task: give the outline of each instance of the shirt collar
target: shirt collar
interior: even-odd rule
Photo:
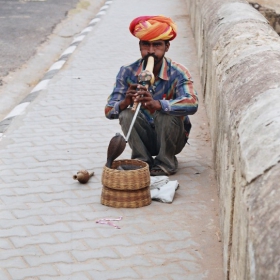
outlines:
[[[158,77],[164,80],[169,80],[167,69],[168,69],[168,65],[165,56],[163,60],[163,61]],[[139,75],[142,70],[144,70],[144,65],[143,60],[140,60],[140,64],[137,70],[136,75],[137,76]]]

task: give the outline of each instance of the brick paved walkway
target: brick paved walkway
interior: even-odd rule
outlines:
[[[221,244],[218,240],[219,232],[217,190],[213,172],[212,159],[206,116],[201,101],[198,113],[191,117],[193,124],[190,143],[178,157],[180,169],[178,173],[169,179],[179,181],[180,185],[172,205],[154,202],[149,206],[136,209],[119,209],[107,207],[100,204],[102,169],[105,163],[108,144],[115,133],[121,131],[117,120],[111,121],[106,119],[103,112],[106,99],[112,88],[115,76],[120,66],[133,61],[139,57],[138,40],[129,34],[128,25],[134,17],[145,14],[162,14],[172,17],[178,25],[178,37],[172,42],[168,56],[188,66],[194,78],[196,88],[200,92],[199,78],[194,42],[190,29],[184,0],[162,1],[115,0],[101,20],[87,36],[61,70],[50,82],[48,86],[29,106],[26,113],[16,118],[9,127],[0,143],[0,208],[1,212],[0,227],[0,279],[98,279],[223,279],[222,272]],[[72,175],[82,168],[95,171],[95,175],[87,185],[81,185],[72,179]],[[99,218],[123,216],[123,220],[118,223],[120,229],[94,223]],[[128,146],[120,158],[130,158],[130,150]]]

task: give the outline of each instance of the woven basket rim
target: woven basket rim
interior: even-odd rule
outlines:
[[[139,160],[129,159],[125,159],[123,160],[114,161],[112,165],[113,168],[109,168],[104,165],[102,176],[102,185],[112,189],[123,190],[135,190],[140,189],[146,187],[150,185],[150,176],[149,167],[147,163]],[[116,168],[123,164],[128,164],[138,166],[142,167],[134,170],[117,170]]]
[[[141,169],[144,168],[149,165],[145,162],[140,160],[132,159],[120,159],[122,160],[117,160],[113,161],[112,166],[116,166],[116,168],[112,168],[111,169],[121,172],[126,171],[132,172],[136,172],[140,169],[132,170],[119,170],[115,169],[119,166],[124,163],[132,163],[131,165],[141,166],[140,170]],[[110,169],[111,168],[107,168],[109,167],[103,166],[106,168]],[[133,164],[134,163],[136,164]]]

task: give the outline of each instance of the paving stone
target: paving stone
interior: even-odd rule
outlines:
[[[36,195],[30,194],[25,195],[3,196],[5,195],[1,196],[1,200],[6,204],[13,204],[14,202],[19,203],[19,202],[22,203],[33,201],[31,202],[41,202],[41,199]]]
[[[12,243],[10,242],[8,238],[4,239],[5,238],[1,238],[0,241],[0,249],[12,249],[13,247]]]
[[[160,255],[153,253],[152,253],[148,255],[149,257],[155,265],[162,265],[166,264],[171,261],[173,262],[177,262],[184,261],[187,263],[195,263],[197,257],[194,253],[193,255],[189,252],[185,250],[180,250],[182,251],[177,251],[173,253],[168,253]]]
[[[65,252],[56,252],[55,254],[49,255],[31,256],[25,256],[24,258],[26,262],[31,266],[29,267],[35,267],[39,266],[43,264],[49,264],[54,263],[52,264],[63,263],[72,263],[73,261],[73,260],[69,254]]]
[[[181,279],[188,280],[194,280],[203,279],[207,279],[207,274],[205,273],[191,274],[193,275],[179,274],[175,273],[170,276],[170,279],[175,280],[183,280]]]
[[[70,206],[75,206],[88,204],[87,205],[98,203],[100,203],[100,195],[96,195],[94,196],[88,197],[84,199],[64,199],[64,202]]]
[[[8,273],[9,272],[5,272],[7,271],[1,268],[0,269],[0,279],[3,280],[10,280],[11,279]]]
[[[131,246],[132,244],[132,242],[125,236],[113,236],[109,238],[99,238],[99,235],[95,235],[97,239],[91,239],[89,238],[85,240],[86,244],[88,244],[92,249],[101,248],[108,246],[110,247],[119,245],[126,246]],[[113,230],[115,230],[114,227]]]
[[[178,273],[182,275],[187,275],[187,274],[186,270],[176,263],[167,263],[169,264],[158,266],[150,266],[152,267],[141,266],[133,267],[133,268],[136,272],[140,274],[140,277],[142,277],[142,279],[156,279],[154,278],[163,275],[173,275],[173,273]]]
[[[0,176],[2,177],[6,176],[4,177],[11,177],[15,176],[15,174],[14,170],[8,170],[3,168],[3,170],[0,170]]]
[[[53,210],[58,214],[64,214],[76,212],[81,212],[82,216],[85,212],[89,213],[93,213],[93,210],[91,206],[89,205],[83,205],[79,206],[72,206],[74,207],[67,206],[61,207],[57,207]],[[75,226],[76,222],[71,222],[69,224],[71,227],[72,223],[75,224],[72,226]],[[97,217],[96,218],[98,217],[99,213],[95,213]]]
[[[5,260],[1,260],[1,267],[6,268],[4,269],[11,268],[27,268],[27,264],[25,263],[21,257],[17,257],[13,258],[10,258]]]
[[[164,232],[155,232],[145,235],[136,235],[130,236],[130,238],[133,242],[135,244],[143,244],[149,242],[151,243],[155,241],[162,242],[171,241],[172,239],[169,235]]]
[[[59,207],[64,206],[66,205],[64,201],[60,201],[56,200],[55,201],[45,202],[36,203],[38,202],[32,202],[26,203],[30,209],[35,210],[35,209],[39,211],[43,208],[48,209],[48,208],[51,209],[51,208],[56,206]]]
[[[15,192],[11,189],[0,189],[0,196],[14,196],[15,194]]]
[[[67,225],[75,231],[79,231],[85,229],[96,229],[96,233],[97,231],[99,234],[99,236],[101,236],[99,231],[97,230],[98,226],[95,221],[89,221],[81,222],[69,221],[71,222],[67,222]]]
[[[38,216],[51,215],[55,215],[55,213],[51,208],[47,207],[44,207],[41,202],[40,204],[38,204],[42,207],[39,209],[24,209],[18,210],[20,209],[15,209],[13,212],[17,219],[18,218],[24,218]]]
[[[115,258],[119,258],[119,256],[110,248],[100,248],[102,249],[92,250],[83,251],[77,250],[72,250],[71,252],[77,261],[82,262],[86,261],[90,259],[102,259],[106,258],[110,259]]]
[[[154,266],[154,264],[150,259],[145,256],[139,255],[135,255],[137,256],[132,256],[128,258],[111,259],[107,259],[101,260],[111,269],[119,269],[123,267],[132,267],[132,268],[137,266],[144,267],[150,267]]]
[[[8,177],[2,177],[3,181],[6,183],[20,182],[29,181],[27,180],[35,181],[39,179],[40,178],[36,175],[38,174],[32,174],[28,173],[30,174],[16,175],[18,176]]]
[[[52,244],[56,243],[56,241],[54,237],[52,235],[48,234],[43,234],[36,236],[20,237],[11,237],[10,239],[16,248],[20,248],[26,246],[26,245],[37,244],[41,244],[48,243]]]
[[[127,279],[140,279],[139,276],[139,274],[135,272],[132,268],[128,267],[129,268],[125,268],[114,270],[100,272],[98,271],[89,271],[89,273],[93,279],[101,279],[99,280],[106,279],[122,279],[122,280],[127,277]]]
[[[68,221],[81,221],[85,220],[78,214],[80,213],[70,213],[67,215],[68,214],[61,215],[57,215],[43,216],[41,217],[45,224],[52,224],[63,221],[65,222]]]
[[[49,170],[44,167],[44,168],[42,167],[40,168],[35,168],[31,171],[35,174],[38,173],[49,173]],[[24,169],[21,168],[21,169],[14,168],[13,171],[16,175],[20,175],[24,174],[22,175],[26,174],[26,168]]]
[[[52,244],[40,244],[40,248],[42,249],[45,254],[53,254],[59,252],[70,252],[73,250],[86,251],[90,248],[81,241],[83,240],[71,240],[71,242],[60,243]]]
[[[38,218],[40,217],[27,217],[29,218],[15,219],[17,218],[10,219],[8,220],[7,218],[6,222],[1,224],[1,227],[4,228],[11,228],[15,226],[35,225],[42,225],[44,224],[41,219]]]
[[[139,255],[143,254],[142,246],[114,246],[114,248],[118,254],[119,255],[122,257],[127,258],[132,256]]]
[[[28,232],[22,227],[11,227],[13,228],[5,229],[0,230],[0,235],[1,239],[2,237],[6,237],[19,236],[24,237],[28,235]]]
[[[64,275],[71,275],[76,272],[82,272],[89,271],[87,272],[94,271],[105,271],[106,269],[99,260],[95,259],[97,260],[90,260],[86,263],[79,263],[65,264],[59,263],[56,265],[63,276]]]
[[[15,218],[13,214],[9,211],[0,211],[0,219],[2,220],[8,220],[12,219],[13,220]],[[6,221],[2,221],[4,222]]]
[[[41,254],[41,250],[36,246],[32,245],[21,248],[19,248],[7,250],[2,250],[0,256],[0,261],[5,260],[10,258],[21,257],[29,255],[36,256],[34,255],[39,255]]]
[[[31,235],[37,235],[43,233],[48,233],[65,232],[71,232],[71,229],[64,223],[55,223],[57,224],[45,225],[41,225],[35,226],[29,225],[31,226],[26,226],[27,229]]]
[[[44,201],[48,201],[64,199],[76,199],[78,198],[76,194],[72,191],[62,191],[64,192],[47,193],[45,193],[39,194],[40,198]]]
[[[11,211],[16,210],[14,209],[21,210],[26,210],[28,208],[27,205],[20,203],[18,203],[16,202],[10,205],[7,205],[2,202],[0,202],[0,211],[6,210]]]
[[[84,239],[87,241],[91,240],[93,243],[98,241],[96,239],[100,237],[95,230],[89,229],[84,229],[86,230],[72,232],[66,233],[67,232],[61,233],[59,232],[55,233],[55,235],[60,242],[68,242],[72,240],[75,240]],[[94,239],[92,240],[90,239]]]
[[[176,240],[171,242],[166,242],[163,244],[158,245],[166,252],[175,252],[179,250],[188,250],[194,248],[198,248],[199,246],[199,244],[195,242],[190,238],[191,239],[185,240],[183,243],[181,240],[179,241]]]
[[[200,271],[200,269],[197,263],[192,261],[186,261],[182,260],[177,263],[180,264],[183,268],[192,273],[199,273]]]
[[[81,280],[91,280],[93,279],[89,276],[88,278],[83,272],[78,272],[80,273],[75,273],[71,274],[70,278],[69,276],[53,276],[55,277],[47,276],[42,276],[41,275],[40,280],[52,280],[50,279],[59,280],[69,280],[73,279],[74,280],[74,279]],[[100,278],[98,279],[102,280],[102,278]]]
[[[31,189],[26,187],[22,188],[13,188],[14,195],[15,194],[20,195],[24,195],[32,193],[34,194],[47,193],[53,193],[53,191],[50,187],[46,186],[40,185],[40,183],[36,182],[37,183],[37,187],[36,188],[34,187],[31,191]]]
[[[20,280],[25,278],[28,277],[45,276],[45,275],[49,276],[53,276],[58,275],[58,274],[55,268],[51,265],[43,265],[39,267],[26,268],[24,269],[15,268],[7,269],[8,271],[11,275],[13,280]]]

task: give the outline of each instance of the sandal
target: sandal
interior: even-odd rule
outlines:
[[[162,170],[159,166],[154,166],[150,171],[150,176],[168,176],[168,174]]]

